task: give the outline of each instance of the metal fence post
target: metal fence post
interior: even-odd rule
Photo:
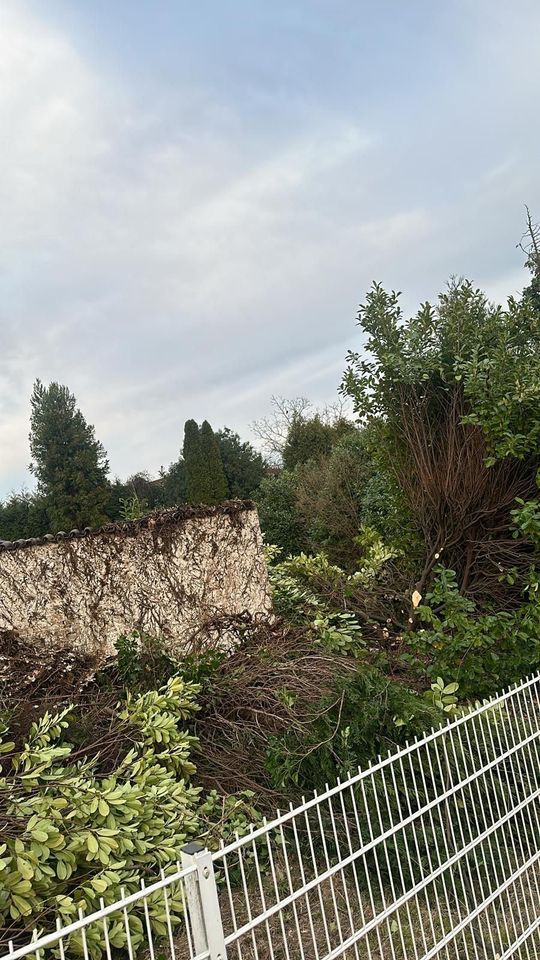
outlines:
[[[189,922],[196,955],[208,951],[210,960],[227,960],[227,954],[212,857],[209,851],[200,843],[190,842],[181,849],[181,861],[183,869],[195,865],[197,872],[187,876],[184,881]]]

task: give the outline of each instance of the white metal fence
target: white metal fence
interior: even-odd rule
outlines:
[[[539,674],[429,734],[307,800],[216,852],[189,844],[176,871],[101,910],[47,935],[37,934],[24,947],[11,943],[5,956],[13,960],[31,955],[37,958],[82,956],[87,960],[98,956],[180,960],[332,960],[339,957],[372,960],[429,960],[433,957],[475,959],[540,958],[540,678]]]

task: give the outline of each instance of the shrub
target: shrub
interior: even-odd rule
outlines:
[[[313,557],[301,554],[270,567],[270,577],[275,611],[296,626],[308,628],[315,642],[336,653],[359,655],[365,646],[360,625],[352,612],[338,609],[309,587],[310,582],[325,579],[333,582],[347,576],[339,568],[331,564],[323,553]]]
[[[306,541],[305,523],[298,513],[296,499],[296,477],[293,471],[284,471],[275,476],[268,476],[263,480],[257,493],[256,498],[261,527],[267,543],[276,545],[286,554],[294,553],[303,549]]]
[[[162,637],[133,631],[129,634],[121,635],[115,643],[116,659],[109,663],[99,676],[100,681],[107,684],[111,682],[117,686],[139,691],[154,690],[166,683],[169,679],[179,673],[179,663],[168,651]]]
[[[133,743],[113,771],[104,776],[98,771],[96,759],[89,760],[70,743],[70,719],[76,708],[72,706],[44,715],[33,723],[20,750],[13,752],[15,744],[3,741],[2,751],[7,754],[0,782],[1,803],[9,828],[3,851],[0,914],[5,928],[29,924],[31,918],[43,922],[49,912],[57,912],[65,924],[76,919],[78,908],[88,911],[98,908],[101,896],[107,905],[117,899],[122,885],[130,893],[138,887],[139,877],[150,864],[175,862],[186,839],[197,831],[198,789],[188,784],[195,768],[189,757],[194,741],[183,727],[194,711],[197,688],[176,677],[161,692],[153,691],[133,698],[129,695],[118,711],[118,719],[133,729]],[[152,921],[158,933],[166,920],[151,907]],[[114,946],[122,947],[124,935],[120,927],[112,933]],[[132,928],[137,941],[143,930],[135,917]],[[93,954],[101,953],[98,941],[90,940]],[[180,906],[173,903],[174,913]]]
[[[356,670],[355,660],[329,649],[326,643],[313,643],[313,630],[282,623],[246,625],[242,620],[235,625],[229,621],[227,628],[229,636],[235,631],[239,641],[229,656],[218,658],[213,653],[190,659],[182,668],[187,670],[187,676],[205,677],[199,700],[201,709],[195,718],[194,729],[201,745],[197,763],[200,782],[225,794],[240,789],[252,790],[272,810],[283,797],[290,800],[295,787],[292,777],[277,775],[272,744],[286,756],[282,766],[296,767],[306,751],[312,748],[311,732],[321,716],[340,704],[341,694],[336,687],[340,679]]]
[[[277,562],[275,553],[269,554],[274,560],[270,572],[276,610],[294,623],[314,626],[317,619],[329,620],[332,628],[337,628],[342,636],[340,649],[358,656],[364,647],[391,655],[397,648],[393,641],[393,633],[403,621],[410,599],[407,579],[392,561],[393,551],[384,544],[376,531],[363,527],[359,535],[362,545],[363,558],[359,570],[350,574],[330,562],[324,553],[310,557],[303,554]],[[325,641],[319,632],[319,642]]]
[[[352,399],[357,416],[366,426],[373,456],[383,474],[392,477],[391,490],[397,487],[424,545],[417,563],[417,590],[423,594],[431,587],[435,568],[442,554],[445,566],[455,571],[460,592],[476,602],[483,613],[495,608],[508,610],[516,605],[517,589],[498,575],[514,567],[527,568],[530,561],[530,542],[512,540],[512,512],[516,499],[531,500],[536,494],[535,477],[538,466],[538,370],[539,318],[527,301],[510,301],[506,310],[494,305],[467,281],[452,282],[435,306],[425,302],[415,316],[404,322],[398,294],[388,293],[376,283],[359,310],[359,324],[368,336],[362,353],[350,353],[342,390]]]
[[[315,789],[323,789],[326,783],[334,783],[338,777],[345,777],[359,766],[365,767],[379,755],[417,735],[421,736],[425,730],[439,723],[445,715],[432,698],[428,699],[415,690],[388,678],[378,666],[363,663],[336,680],[336,694],[304,736],[300,743],[294,731],[287,732],[281,739],[275,738],[271,744],[270,763],[276,782],[287,782],[303,792]]]
[[[468,698],[488,696],[505,686],[517,681],[540,665],[540,604],[538,600],[540,576],[533,567],[525,579],[523,604],[514,610],[479,613],[475,603],[460,593],[455,572],[438,566],[434,585],[426,597],[426,603],[418,607],[418,615],[423,624],[410,636],[409,651],[404,656],[420,676],[436,677],[440,675],[458,681],[462,695]]]
[[[6,713],[0,732],[0,750],[4,756],[0,776],[0,811],[4,826],[0,860],[0,924],[8,938],[15,938],[33,925],[43,928],[56,914],[66,924],[76,919],[79,908],[88,913],[118,899],[123,888],[127,894],[136,891],[145,872],[176,863],[187,838],[208,833],[212,837],[211,820],[218,817],[222,834],[228,824],[243,831],[255,814],[250,797],[235,796],[222,801],[215,792],[203,799],[200,788],[193,784],[195,769],[191,756],[197,740],[187,729],[197,708],[198,685],[173,676],[162,689],[127,696],[117,706],[108,722],[117,726],[116,739],[123,739],[122,746],[106,763],[94,745],[76,746],[78,706],[69,705],[33,720],[19,747],[9,738],[9,718]],[[149,898],[150,923],[157,938],[166,933],[166,920],[162,898]],[[131,908],[130,927],[134,948],[143,940],[142,904],[138,903]],[[112,946],[120,950],[126,948],[124,924],[112,920],[109,933]],[[99,929],[88,928],[88,944],[91,956],[99,959],[104,949]],[[181,919],[180,892],[171,886],[169,904],[173,925]],[[81,939],[75,934],[70,941],[70,952],[83,953]]]

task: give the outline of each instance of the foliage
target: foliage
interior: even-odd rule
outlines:
[[[46,503],[43,497],[24,491],[20,493],[12,493],[0,506],[0,539],[11,541],[24,538],[40,537],[49,532],[49,522],[47,514]]]
[[[459,682],[462,695],[469,699],[493,694],[498,689],[517,681],[540,665],[540,605],[538,601],[540,577],[532,567],[526,581],[522,604],[515,609],[480,613],[474,602],[460,593],[455,572],[438,565],[433,585],[426,597],[426,602],[418,607],[418,616],[422,623],[409,639],[410,652],[404,656],[420,675],[451,677]]]
[[[443,715],[437,706],[405,685],[389,679],[379,667],[364,663],[337,681],[338,697],[331,709],[323,711],[310,730],[308,740],[302,744],[296,744],[294,734],[289,734],[284,741],[274,741],[271,746],[270,763],[276,781],[287,782],[304,790],[324,788],[324,784],[335,782],[338,777],[345,777],[359,766],[368,766],[378,754],[385,752],[439,723]]]
[[[163,505],[163,496],[159,480],[154,480],[147,471],[140,471],[128,478],[125,485],[129,495],[133,496],[142,504],[146,510],[153,510],[158,508]]]
[[[179,663],[167,650],[166,645],[161,637],[133,631],[129,634],[121,635],[115,643],[116,659],[101,676],[101,683],[108,683],[112,671],[115,684],[137,692],[152,690],[160,687],[179,672]]]
[[[110,494],[107,506],[107,515],[112,520],[125,520],[138,519],[153,510],[159,509],[166,505],[165,490],[161,478],[153,481],[148,472],[140,471],[123,482],[116,478],[110,486]]]
[[[188,502],[186,464],[182,456],[165,468],[161,468],[159,477],[153,481],[147,473],[139,472],[125,482],[116,481],[112,484],[110,501],[107,512],[112,519],[125,518],[126,501],[132,501],[127,510],[135,518],[150,510],[179,505]],[[264,475],[265,468],[262,456],[247,442],[242,442],[238,434],[225,427],[215,434],[219,449],[227,486],[226,496],[244,498],[251,498],[256,492]],[[202,457],[200,462],[192,463],[192,482],[194,469],[203,471]],[[202,491],[206,497],[213,496],[207,489]],[[137,498],[141,503],[141,513],[138,512]],[[191,495],[197,497],[196,489]],[[196,462],[199,454],[195,452]],[[195,436],[195,448],[198,441]]]
[[[200,444],[208,491],[208,498],[202,502],[213,504],[223,501],[227,496],[227,482],[222,462],[219,444],[209,423],[206,419],[202,424],[200,431]]]
[[[306,547],[315,552],[322,550],[336,563],[349,569],[355,569],[359,554],[356,539],[362,519],[362,501],[364,489],[373,468],[372,460],[365,448],[361,432],[349,426],[348,431],[333,447],[328,456],[312,459],[296,468],[296,499],[297,511],[306,528]]]
[[[163,493],[163,501],[165,506],[176,506],[187,502],[187,484],[185,462],[181,456],[178,460],[170,464],[167,470],[162,469],[160,475],[161,485]]]
[[[99,907],[101,896],[107,905],[119,897],[121,887],[132,893],[149,865],[174,863],[183,844],[198,829],[197,806],[200,791],[188,784],[195,768],[189,757],[195,740],[184,728],[194,711],[197,688],[175,677],[161,690],[128,697],[118,708],[118,719],[133,729],[133,743],[112,771],[102,776],[95,761],[80,756],[70,741],[70,723],[75,707],[69,706],[55,713],[46,712],[31,727],[22,747],[3,762],[0,800],[7,825],[0,894],[0,914],[4,928],[30,922],[32,915],[41,918],[54,910],[66,924],[76,918],[79,907],[88,912]],[[157,902],[150,905],[152,923],[157,933],[165,933],[165,918]],[[111,940],[118,949],[125,945],[123,925],[114,923]],[[99,932],[91,933],[91,955],[99,957],[103,949]],[[136,942],[142,940],[142,922],[136,915],[131,926]],[[77,953],[83,949],[76,936],[69,946]],[[173,898],[172,913],[177,920],[181,904]]]
[[[98,525],[106,519],[106,508],[109,492],[107,477],[108,463],[103,446],[96,440],[93,427],[87,423],[76,405],[76,400],[67,387],[53,382],[46,388],[38,379],[34,385],[31,401],[31,423],[30,444],[32,459],[31,469],[37,479],[39,494],[44,498],[49,522],[54,531]]]
[[[198,742],[188,728],[192,725],[199,687],[176,675],[160,689],[128,694],[116,707],[113,720],[125,747],[106,762],[89,742],[77,746],[78,707],[72,704],[43,714],[32,723],[20,746],[9,740],[9,718],[6,714],[0,730],[0,750],[3,755],[0,777],[0,809],[4,826],[1,859],[0,924],[12,939],[35,922],[42,928],[57,914],[64,924],[76,919],[79,909],[89,912],[119,899],[123,889],[128,894],[139,889],[140,879],[160,866],[175,865],[185,840],[196,835],[214,845],[218,835],[229,837],[236,831],[247,832],[249,822],[260,820],[251,794],[222,798],[214,791],[203,797],[200,788],[192,784],[195,767],[190,757]],[[167,919],[162,897],[148,898],[150,925],[158,938],[167,934]],[[142,901],[128,909],[134,948],[144,941]],[[125,926],[112,917],[109,933],[113,949],[126,949]],[[100,958],[105,950],[100,930],[88,927],[90,957]],[[182,919],[180,890],[170,887],[169,907],[173,926]],[[70,953],[83,954],[83,943],[76,934],[69,941]]]
[[[259,419],[252,424],[252,429],[272,463],[281,465],[283,451],[291,424],[298,418],[304,418],[305,414],[311,409],[311,402],[306,397],[298,397],[291,400],[280,396],[272,396],[271,400],[272,412],[270,416]]]
[[[335,421],[323,420],[321,414],[317,413],[311,417],[307,417],[303,414],[295,413],[289,426],[286,439],[282,453],[283,466],[287,469],[293,469],[300,464],[305,464],[312,460],[318,461],[329,456],[334,445],[345,435],[355,428],[343,417],[339,417]]]
[[[446,684],[441,677],[437,677],[437,679],[432,683],[429,691],[426,691],[425,697],[442,711],[451,716],[456,716],[459,712],[457,704],[458,702],[456,694],[459,688],[459,683],[453,682]]]
[[[218,849],[222,843],[231,842],[238,837],[244,836],[263,824],[263,816],[259,808],[255,805],[256,795],[254,791],[250,790],[235,791],[224,795],[213,789],[209,789],[204,795],[198,808],[198,812],[203,829],[200,835],[204,837],[206,846],[210,849]]]
[[[533,456],[537,461],[540,444],[540,310],[532,304],[530,297],[525,296],[518,300],[510,297],[506,311],[499,310],[490,316],[491,322],[480,328],[477,340],[469,354],[460,358],[459,371],[470,410],[465,422],[480,426],[488,440],[489,448],[488,465],[506,457],[522,458]]]
[[[278,620],[273,623],[254,622],[247,617],[226,618],[220,628],[232,647],[228,656],[207,653],[180,666],[182,670],[201,679],[200,710],[195,719],[194,731],[201,742],[197,763],[199,782],[224,794],[241,789],[252,790],[273,809],[284,796],[290,801],[292,783],[276,777],[276,756],[278,742],[282,744],[283,764],[296,767],[307,750],[313,750],[312,731],[320,717],[339,705],[341,695],[335,688],[340,679],[356,670],[355,658],[334,651],[332,636],[327,644],[323,639],[327,629],[314,624],[307,628]]]
[[[379,483],[379,491],[369,487],[371,479],[382,476],[375,463],[364,432],[341,420],[332,426],[320,423],[327,431],[337,431],[327,455],[314,455],[306,463],[298,463],[294,470],[284,470],[279,477],[264,483],[258,497],[261,522],[267,540],[279,546],[285,554],[305,551],[326,553],[332,562],[350,571],[355,571],[362,556],[361,529],[365,524],[364,509],[373,520],[373,528],[383,535],[386,542],[400,543],[394,553],[401,551],[411,556],[411,546],[415,541],[413,529],[402,498],[396,495],[396,485]],[[341,427],[345,427],[343,435],[339,435]]]
[[[120,498],[120,512],[122,520],[136,520],[141,518],[150,511],[148,501],[144,499],[140,499],[136,492],[132,496],[124,498]]]
[[[306,546],[306,535],[305,524],[298,514],[296,502],[296,478],[294,474],[288,471],[282,471],[276,475],[267,477],[262,482],[256,497],[261,528],[267,543],[276,545],[285,554],[291,554],[301,551]]]
[[[511,515],[514,527],[513,534],[514,539],[523,538],[532,542],[536,551],[540,551],[540,502],[536,499],[525,502],[522,498],[516,498],[516,502],[517,506],[511,511]]]
[[[417,589],[424,594],[440,556],[457,577],[460,590],[485,610],[496,605],[504,609],[515,604],[518,591],[500,577],[500,572],[515,567],[525,572],[530,562],[530,546],[523,541],[511,543],[511,512],[517,497],[527,500],[534,496],[536,463],[532,453],[532,433],[527,458],[517,458],[525,451],[517,433],[518,421],[506,422],[514,440],[506,439],[506,447],[494,451],[493,431],[480,402],[478,370],[487,367],[489,384],[494,371],[500,371],[501,397],[505,396],[510,381],[502,374],[502,355],[507,347],[514,372],[522,361],[521,380],[531,382],[536,378],[533,346],[537,322],[526,307],[509,304],[508,311],[490,304],[484,294],[466,281],[453,282],[434,307],[425,303],[416,315],[404,323],[397,293],[389,294],[376,284],[360,309],[359,322],[368,336],[369,357],[351,352],[342,390],[353,399],[357,415],[368,425],[372,451],[382,471],[392,477],[424,542],[417,554]],[[501,403],[514,405],[510,395]],[[527,396],[519,398],[527,408]]]
[[[242,442],[238,434],[226,427],[215,433],[218,444],[228,489],[229,497],[245,499],[253,497],[259,488],[265,474],[265,465],[262,455],[256,451],[249,442]]]
[[[404,322],[397,292],[387,293],[380,284],[374,284],[359,311],[358,322],[368,337],[366,345],[367,356],[350,351],[348,357],[349,365],[344,378],[342,389],[353,401],[356,413],[361,420],[379,425],[384,421],[398,450],[403,450],[403,442],[398,433],[402,424],[404,388],[408,386],[425,396],[452,386],[462,380],[461,365],[482,336],[489,342],[489,332],[500,323],[501,309],[490,304],[484,294],[466,280],[450,283],[448,290],[440,295],[436,307],[425,302],[415,316]],[[381,438],[376,432],[374,439]]]
[[[392,474],[375,467],[361,489],[360,514],[363,526],[377,532],[384,542],[390,545],[400,557],[401,564],[412,569],[417,569],[422,553],[422,543],[418,530],[415,526],[403,492]]]
[[[217,504],[227,497],[227,484],[224,472],[217,440],[208,421],[204,421],[200,429],[194,420],[188,420],[185,425],[183,453],[186,476],[186,494],[187,502],[194,503]]]
[[[360,550],[361,558],[359,568],[352,579],[364,585],[368,585],[377,577],[388,562],[400,555],[395,549],[386,545],[377,530],[362,523],[356,541]]]
[[[346,433],[335,443],[328,457],[316,458],[264,480],[257,496],[261,526],[267,542],[277,545],[284,555],[305,551],[326,553],[332,562],[350,571],[355,570],[361,557],[361,544],[358,539],[363,523],[363,505],[366,489],[374,470],[373,459],[368,449],[362,432],[348,425]],[[403,541],[410,527],[401,508],[396,509],[395,500],[388,506],[389,496],[386,504],[379,500],[379,512],[376,518],[380,527],[391,530],[397,540],[398,528]]]
[[[199,427],[195,420],[191,419],[186,421],[184,428],[183,459],[185,465],[186,481],[186,500],[190,503],[204,502],[204,498],[208,495],[208,489],[206,485],[204,473],[204,466],[201,452]]]
[[[389,561],[392,551],[388,550],[375,532],[364,531],[363,559],[359,569],[351,574],[330,561],[324,553],[308,556],[304,554],[287,558],[269,569],[271,582],[277,581],[273,599],[281,613],[295,622],[307,623],[306,615],[318,606],[334,614],[344,614],[343,625],[357,624],[362,632],[362,645],[388,653],[392,645],[389,627],[395,627],[406,604],[406,595],[398,593],[400,572]]]
[[[341,569],[332,566],[324,555],[312,557],[301,555],[272,565],[269,570],[275,611],[293,625],[307,628],[312,636],[314,641],[332,652],[359,656],[365,647],[361,627],[353,613],[333,608],[305,584],[314,575],[332,576],[335,570],[342,575]]]

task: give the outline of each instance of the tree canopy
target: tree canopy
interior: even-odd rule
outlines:
[[[501,575],[516,568],[524,574],[530,563],[529,544],[513,536],[513,510],[519,500],[528,501],[537,495],[535,479],[539,461],[539,317],[527,297],[509,300],[507,308],[494,305],[468,281],[454,281],[433,305],[424,303],[416,315],[405,322],[397,295],[375,284],[360,309],[358,323],[367,336],[367,356],[352,352],[342,386],[361,422],[370,426],[373,453],[383,469],[393,476],[423,537],[418,573],[418,589],[422,592],[440,561],[456,573],[459,590],[484,606],[494,603],[504,606],[516,602],[519,579],[506,583]]]
[[[218,442],[209,423],[205,420],[200,428],[195,420],[187,420],[185,426],[184,434],[183,457],[185,466],[186,484],[186,498],[189,503],[217,504],[227,497],[227,484],[220,453]]]
[[[250,498],[254,496],[260,485],[265,474],[265,464],[262,455],[256,451],[248,441],[243,442],[237,432],[225,427],[215,433],[227,483],[229,497],[237,498]]]
[[[53,382],[47,388],[37,379],[31,398],[31,420],[30,447],[32,459],[31,469],[37,480],[39,494],[44,500],[49,522],[53,530],[77,528],[98,525],[106,520],[106,507],[109,495],[108,475],[108,461],[102,444],[96,439],[93,426],[88,424],[76,404],[76,399],[66,386]]]

